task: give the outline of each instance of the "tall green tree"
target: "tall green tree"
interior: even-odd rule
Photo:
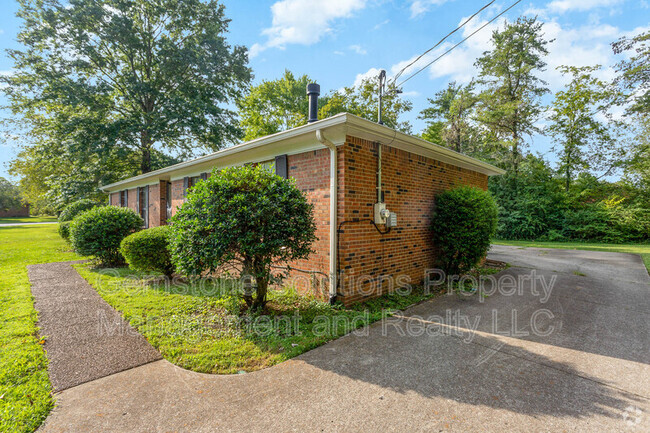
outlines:
[[[630,38],[624,37],[620,39],[612,45],[615,53],[619,54],[631,52],[629,58],[620,62],[617,66],[617,71],[619,74],[617,81],[628,93],[628,100],[631,104],[628,110],[629,113],[639,113],[650,114],[650,30]]]
[[[473,92],[474,82],[464,86],[451,82],[446,89],[437,92],[433,98],[427,98],[430,106],[421,111],[419,118],[427,121],[428,125],[427,131],[431,128],[436,131],[439,121],[444,125],[440,132],[444,145],[461,153],[468,152],[469,143],[476,135],[475,130],[470,121],[477,98]]]
[[[642,192],[645,197],[644,201],[646,206],[650,207],[650,117],[638,115],[633,118],[634,132],[634,143],[630,148],[629,156],[626,162],[624,173],[624,179],[629,183]]]
[[[541,97],[548,92],[547,83],[539,78],[539,73],[544,71],[546,64],[543,59],[548,53],[546,46],[548,42],[543,36],[541,23],[535,18],[520,17],[514,22],[506,25],[504,29],[494,31],[491,40],[493,46],[492,50],[486,52],[474,63],[479,69],[479,84],[485,89],[480,93],[477,109],[477,118],[500,142],[508,151],[508,160],[504,161],[513,171],[516,177],[525,144],[524,136],[541,132],[535,125],[542,112]]]
[[[342,112],[347,112],[372,121],[377,121],[379,100],[378,89],[378,80],[374,78],[369,78],[362,81],[359,85],[348,87],[335,91],[328,95],[325,103],[319,111],[320,118],[329,117]],[[402,97],[393,83],[387,86],[382,102],[383,110],[382,121],[387,126],[411,134],[412,128],[408,121],[400,121],[400,116],[412,109],[412,103]]]
[[[292,72],[286,70],[281,78],[275,80],[263,81],[258,85],[252,87],[247,95],[237,102],[241,127],[245,130],[244,140],[248,140],[282,131],[306,124],[308,119],[308,100],[306,94],[306,86],[313,81],[305,74],[296,78]],[[322,97],[320,101],[322,106]]]
[[[606,117],[608,107],[616,95],[611,86],[595,77],[593,73],[599,70],[600,66],[576,67],[562,66],[558,68],[564,76],[570,76],[571,80],[562,91],[557,92],[551,107],[551,113],[548,118],[551,122],[548,131],[554,141],[553,151],[557,154],[559,162],[558,170],[564,177],[565,189],[568,193],[572,180],[580,173],[585,172],[592,173],[596,170],[603,170],[608,174],[620,161],[621,155],[616,154],[617,141],[616,136],[612,134],[613,119]]]
[[[24,22],[17,39],[23,48],[7,51],[14,62],[14,74],[2,78],[11,108],[20,118],[22,128],[30,131],[31,143],[46,142],[67,147],[71,154],[85,155],[102,152],[138,156],[139,172],[151,171],[153,149],[190,153],[197,149],[216,150],[239,138],[241,134],[235,113],[227,106],[239,98],[251,79],[246,47],[229,45],[225,37],[229,21],[225,16],[224,7],[216,1],[186,0],[20,0],[19,16]]]
[[[0,211],[3,211],[21,206],[21,200],[22,198],[20,190],[17,186],[13,184],[6,179],[0,176]]]

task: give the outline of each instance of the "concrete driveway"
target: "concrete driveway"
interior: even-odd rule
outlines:
[[[57,406],[41,429],[47,432],[71,431],[133,432],[294,431],[435,431],[650,431],[650,280],[639,256],[613,253],[518,248],[494,246],[489,257],[514,265],[496,276],[499,280],[486,285],[485,294],[468,297],[449,294],[415,307],[397,316],[332,342],[292,360],[262,371],[234,376],[212,376],[185,371],[161,360],[74,387],[57,394]]]

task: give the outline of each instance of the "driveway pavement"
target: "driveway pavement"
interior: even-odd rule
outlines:
[[[496,275],[498,280],[486,282],[484,293],[469,297],[452,293],[438,298],[266,370],[240,375],[221,376],[192,373],[160,360],[67,389],[57,395],[57,406],[41,429],[46,432],[101,432],[328,431],[436,431],[650,431],[650,279],[638,255],[494,246],[489,258],[510,262],[514,266]]]

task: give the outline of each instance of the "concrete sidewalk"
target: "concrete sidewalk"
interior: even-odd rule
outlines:
[[[58,224],[58,222],[36,222],[26,223],[22,222],[24,223],[4,223],[0,224],[0,227],[11,227],[16,226],[35,225],[43,225],[54,224]]]
[[[49,361],[48,372],[55,391],[60,391],[153,361],[161,359],[160,354],[138,333],[123,320],[118,312],[108,305],[88,283],[70,266],[72,262],[33,265],[27,266],[35,308],[38,312],[40,335],[46,337],[44,346]]]
[[[522,431],[649,431],[650,427],[650,278],[636,255],[495,247],[489,257],[515,264],[496,277],[525,281],[514,295],[501,291],[488,296],[459,297],[455,294],[442,296],[271,368],[243,375],[218,376],[189,372],[161,360],[77,386],[57,394],[57,406],[41,428],[43,432],[86,431],[118,432],[313,431],[339,432],[364,431]],[[546,292],[525,282],[532,272],[546,284]],[[587,276],[574,275],[576,268]]]

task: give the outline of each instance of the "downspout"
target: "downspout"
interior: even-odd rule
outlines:
[[[336,145],[325,137],[321,129],[316,130],[316,137],[319,142],[330,149],[330,231],[329,236],[330,244],[329,249],[330,253],[329,270],[329,298],[331,305],[336,301],[338,284],[337,265],[337,207],[338,203],[337,184],[338,173],[337,160],[337,152]]]

